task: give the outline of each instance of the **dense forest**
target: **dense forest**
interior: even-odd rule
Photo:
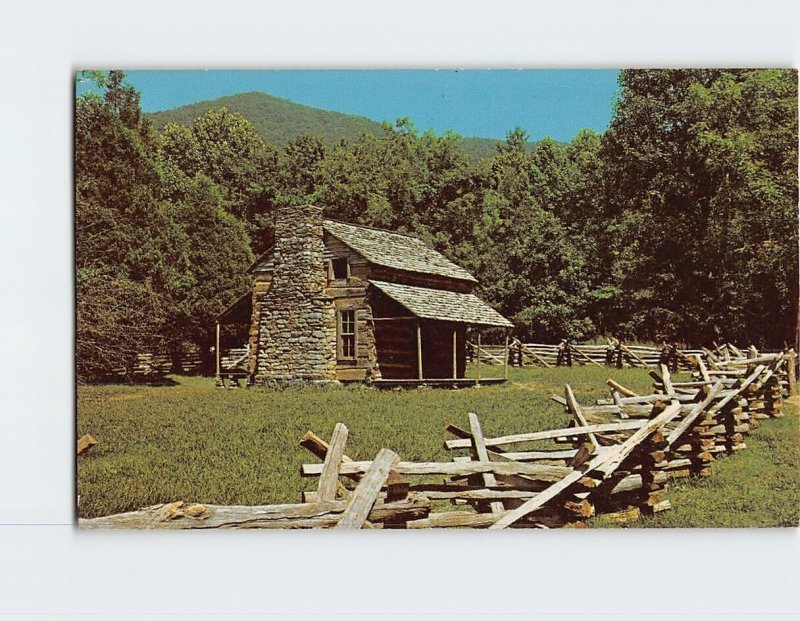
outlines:
[[[75,210],[78,375],[81,380],[97,379],[130,362],[137,351],[152,349],[177,353],[193,346],[209,352],[215,315],[248,288],[247,266],[272,243],[274,210],[283,205],[311,202],[322,205],[329,217],[413,233],[474,273],[480,282],[479,294],[514,321],[519,338],[553,342],[565,337],[577,340],[612,335],[625,339],[673,340],[696,345],[722,339],[775,348],[794,341],[798,310],[798,158],[797,75],[791,70],[622,70],[612,123],[603,135],[583,129],[568,145],[545,139],[531,147],[524,129],[514,128],[487,158],[472,158],[458,134],[419,133],[408,118],[337,142],[312,133],[293,137],[280,147],[267,143],[250,120],[222,106],[181,123],[156,124],[140,110],[139,94],[119,71],[79,75],[95,81],[102,93],[78,96],[75,107]]]

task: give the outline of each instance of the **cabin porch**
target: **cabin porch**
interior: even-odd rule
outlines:
[[[500,329],[504,335],[507,353],[510,323],[472,294],[371,280],[369,298],[375,329],[375,347],[380,377],[372,381],[374,385],[386,387],[407,386],[469,386],[478,383],[501,383],[507,379],[507,363],[502,378],[492,378],[491,382],[482,376],[480,360],[477,361],[475,377],[466,378],[467,354],[467,329],[472,329],[474,338],[480,342],[481,328]]]

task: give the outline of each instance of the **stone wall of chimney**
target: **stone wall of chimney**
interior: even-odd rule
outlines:
[[[316,381],[333,380],[336,376],[336,321],[333,301],[324,294],[327,281],[327,273],[324,256],[322,208],[310,205],[280,209],[276,214],[274,257],[274,269],[271,282],[259,306],[258,346],[256,358],[255,383],[283,383],[295,381]]]

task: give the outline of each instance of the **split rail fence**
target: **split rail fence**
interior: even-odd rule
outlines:
[[[679,349],[668,347],[661,348],[615,343],[604,345],[574,344],[564,340],[558,344],[524,343],[512,338],[507,351],[504,345],[490,345],[468,342],[467,352],[469,361],[477,361],[479,351],[481,364],[490,365],[504,365],[507,355],[511,366],[525,367],[530,366],[550,367],[586,365],[649,368],[656,368],[665,361],[673,372],[680,370],[690,370],[694,368],[693,357],[700,356],[707,361],[709,356],[723,360],[731,359],[738,350],[733,344],[715,345],[713,349]],[[131,373],[138,377],[155,377],[167,375],[177,366],[182,373],[190,374],[199,372],[202,362],[198,352],[181,355],[177,361],[167,354],[139,353]],[[240,373],[247,363],[248,347],[222,349],[220,360],[220,374]],[[125,369],[119,368],[114,371],[119,375],[125,375]]]
[[[672,508],[666,493],[668,481],[679,477],[711,477],[715,460],[746,448],[745,438],[766,419],[782,416],[783,396],[795,392],[795,352],[764,354],[731,350],[727,357],[693,355],[694,368],[688,381],[674,381],[666,364],[651,372],[653,387],[649,394],[639,394],[609,379],[610,397],[582,406],[568,384],[563,395],[552,395],[569,417],[569,424],[562,428],[486,437],[477,414],[469,413],[466,427],[447,426],[452,438],[444,442],[447,449],[464,453],[443,462],[404,461],[390,449],[383,447],[371,461],[352,460],[346,453],[349,428],[338,422],[328,443],[310,430],[299,443],[320,461],[302,465],[302,475],[317,478],[316,490],[302,493],[302,503],[258,506],[227,506],[177,502],[152,506],[137,511],[78,521],[82,528],[436,528],[469,527],[496,529],[524,527],[532,528],[583,527],[587,518],[604,513],[609,520],[626,521]]]
[[[660,348],[637,345],[629,345],[613,340],[607,345],[575,344],[565,340],[558,344],[523,343],[517,339],[512,339],[508,349],[509,365],[522,367],[529,366],[551,367],[564,366],[587,366],[585,365],[643,368],[658,368],[663,362],[674,372],[681,370],[690,371],[695,367],[694,359],[699,355],[707,364],[709,358],[716,360],[732,360],[743,352],[730,343],[714,345],[713,349],[704,348],[696,349],[682,349],[669,345]],[[505,364],[506,350],[504,345],[480,345],[468,341],[468,357],[470,361],[476,361],[480,355],[480,364],[493,365],[501,365]]]
[[[128,375],[144,378],[162,377],[178,369],[185,374],[192,374],[200,371],[202,364],[199,354],[195,353],[182,355],[175,361],[170,354],[152,353],[138,353],[132,367],[128,369],[120,367],[114,369],[114,374],[120,377]]]

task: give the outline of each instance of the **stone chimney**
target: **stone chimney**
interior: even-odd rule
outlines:
[[[273,277],[260,309],[259,332],[255,379],[256,383],[335,380],[336,356],[336,319],[332,300],[324,296],[327,279],[323,239],[322,208],[311,205],[281,208],[276,214]]]

